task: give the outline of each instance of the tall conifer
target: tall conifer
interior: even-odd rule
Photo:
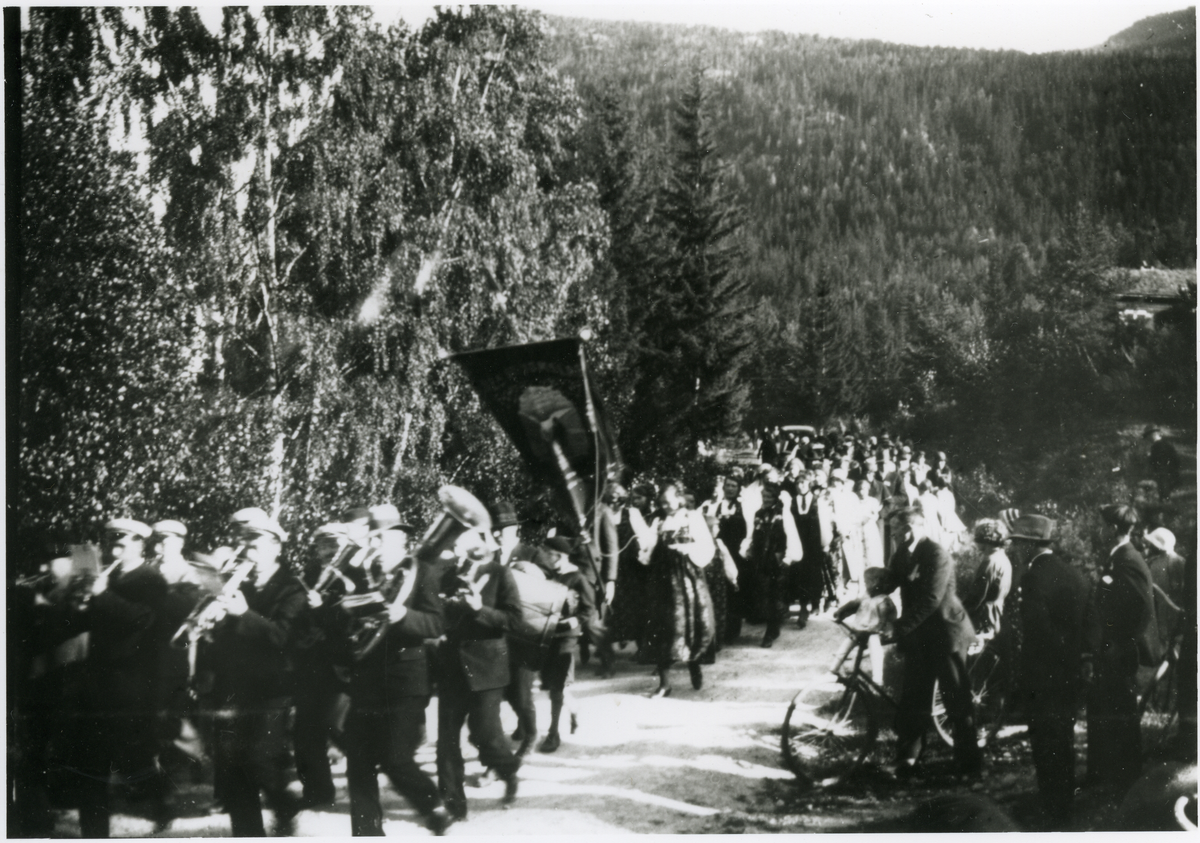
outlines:
[[[657,220],[664,234],[664,249],[645,281],[654,285],[639,298],[645,303],[638,384],[635,389],[635,415],[627,435],[635,461],[665,465],[694,454],[698,443],[731,433],[738,428],[750,394],[742,372],[753,343],[745,284],[733,270],[740,251],[735,241],[741,222],[740,208],[722,181],[722,167],[710,136],[701,74],[695,73],[675,106],[669,176],[660,196]]]

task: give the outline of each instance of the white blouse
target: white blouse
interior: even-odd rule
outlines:
[[[651,528],[658,540],[662,540],[664,534],[673,533],[686,529],[690,540],[682,543],[672,543],[671,547],[686,554],[697,567],[703,568],[711,563],[716,553],[716,546],[702,514],[695,510],[681,508],[675,512],[654,521]],[[642,548],[641,562],[648,563],[653,546],[647,545]]]

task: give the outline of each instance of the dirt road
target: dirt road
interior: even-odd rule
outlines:
[[[843,633],[828,620],[814,619],[803,632],[791,623],[771,650],[758,647],[762,627],[747,627],[745,636],[721,652],[715,666],[705,668],[704,689],[692,690],[685,667],[675,668],[675,692],[667,699],[647,699],[656,682],[648,667],[635,664],[632,648],[618,653],[616,677],[597,680],[591,667],[580,668],[574,689],[579,717],[579,731],[563,735],[562,747],[552,755],[531,753],[522,769],[518,802],[508,809],[501,806],[502,783],[480,784],[482,769],[465,740],[470,820],[451,827],[450,836],[851,831],[898,830],[897,823],[925,799],[955,795],[992,797],[1022,827],[1028,827],[1034,810],[1034,771],[1021,729],[1010,729],[989,757],[985,782],[971,787],[953,781],[949,752],[932,738],[921,764],[930,772],[922,783],[905,785],[870,779],[838,793],[804,792],[779,762],[779,731],[790,697],[807,679],[825,668]],[[187,786],[191,810],[162,837],[229,836],[228,817],[210,813],[210,787]],[[343,759],[335,764],[338,799],[334,809],[302,812],[296,826],[298,836],[350,836]],[[1084,792],[1079,796],[1077,830],[1108,828],[1118,802],[1113,794]],[[384,785],[385,831],[391,836],[427,833],[408,804]],[[147,819],[123,814],[113,818],[113,836],[149,836],[153,828]],[[62,813],[58,833],[79,835],[74,811]],[[428,741],[419,754],[426,770],[434,772],[434,745]],[[539,726],[548,724],[548,700],[538,691]],[[436,735],[436,703],[429,708],[428,734]],[[510,730],[516,720],[505,705],[502,718]],[[1077,730],[1082,777],[1083,724]]]
[[[758,647],[762,627],[747,627],[742,639],[721,652],[716,665],[706,668],[704,689],[692,690],[685,667],[675,669],[672,697],[652,700],[646,696],[657,684],[649,668],[635,663],[632,646],[618,653],[614,678],[596,679],[592,667],[580,667],[574,689],[579,717],[578,732],[564,735],[561,748],[554,754],[531,753],[522,769],[519,801],[507,810],[500,805],[503,786],[499,782],[475,788],[482,770],[465,740],[470,821],[452,827],[450,834],[686,833],[727,831],[730,818],[743,822],[763,809],[774,810],[776,799],[764,790],[771,783],[786,792],[793,777],[779,765],[778,734],[788,701],[800,684],[826,663],[842,634],[827,621],[814,621],[806,630],[787,628],[771,650]],[[343,760],[335,766],[339,803],[329,811],[304,811],[297,820],[298,836],[349,835]],[[180,818],[164,836],[229,835],[228,817],[205,813],[208,788],[187,788],[195,800],[193,816]],[[387,834],[426,833],[405,801],[384,787]],[[152,831],[149,820],[122,814],[114,818],[113,831],[116,836],[146,836]],[[549,720],[549,701],[538,691],[539,726],[544,730]],[[427,741],[419,757],[431,774],[434,769],[434,745]],[[59,830],[78,834],[73,811],[65,813]],[[429,707],[428,735],[436,735],[436,702]],[[515,727],[515,718],[505,705],[502,716],[507,727]]]

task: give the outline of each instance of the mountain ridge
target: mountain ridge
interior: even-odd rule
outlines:
[[[1092,49],[1099,51],[1112,50],[1146,50],[1170,53],[1196,53],[1196,10],[1193,6],[1182,10],[1146,17],[1107,39],[1101,46]]]

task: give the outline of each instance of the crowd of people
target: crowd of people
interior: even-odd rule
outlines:
[[[599,675],[612,675],[616,648],[629,648],[658,678],[651,697],[671,695],[673,666],[683,663],[696,690],[721,649],[761,625],[760,646],[772,647],[789,621],[802,630],[814,614],[873,623],[872,665],[879,676],[884,644],[895,643],[904,660],[895,777],[916,776],[937,679],[955,738],[955,769],[969,780],[982,774],[967,658],[986,641],[1001,647],[1019,684],[1048,829],[1066,826],[1075,789],[1073,731],[1078,701],[1087,697],[1089,778],[1129,784],[1140,770],[1135,671],[1177,636],[1187,585],[1173,535],[1162,523],[1140,536],[1137,509],[1118,504],[1104,510],[1114,541],[1094,586],[1054,550],[1055,522],[1041,514],[1006,511],[967,528],[958,517],[946,454],[927,454],[888,436],[765,434],[758,464],[718,478],[711,496],[700,499],[681,482],[607,484],[589,530],[529,522],[522,502],[496,501],[486,507],[466,491],[449,485],[438,491],[445,515],[420,537],[391,504],[353,509],[313,531],[311,545],[284,558],[290,533],[261,508],[241,509],[230,518],[230,544],[211,554],[185,553],[188,530],[180,521],[108,520],[98,563],[81,576],[80,552],[48,560],[37,574],[10,585],[10,836],[44,836],[53,831],[53,806],[76,806],[85,837],[108,837],[116,785],[165,830],[177,815],[175,783],[210,758],[214,801],[238,836],[262,836],[264,799],[280,835],[289,835],[299,810],[331,804],[336,796],[327,749],[333,742],[346,757],[352,834],[383,834],[378,775],[382,771],[437,835],[467,817],[462,740],[464,724],[490,777],[503,782],[506,804],[517,799],[521,761],[530,751],[554,752],[579,722],[569,691],[578,665],[594,660]],[[436,781],[414,759],[425,738],[425,711],[437,696]],[[534,686],[538,678],[550,701],[550,726],[539,733]],[[978,558],[960,596],[954,552]],[[501,705],[511,706],[518,724],[510,738],[501,724]],[[303,797],[289,790],[293,758]]]

